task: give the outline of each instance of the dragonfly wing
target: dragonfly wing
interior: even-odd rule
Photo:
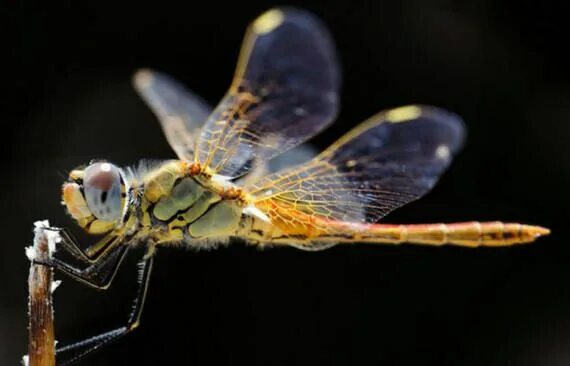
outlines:
[[[330,36],[322,24],[309,13],[292,9],[274,9],[263,14],[250,25],[245,38],[233,82],[227,94],[205,123],[198,141],[196,159],[203,166],[207,166],[213,173],[235,178],[247,173],[257,162],[268,160],[302,143],[326,127],[336,117],[338,106],[338,92],[340,81],[339,70],[333,45]]]
[[[314,158],[318,155],[318,151],[308,143],[305,143],[294,148],[274,158],[267,162],[268,168],[267,174],[271,174],[280,171],[299,165],[304,164]]]
[[[250,194],[254,197],[255,205],[273,221],[295,225],[323,226],[315,229],[327,231],[326,223],[331,220],[352,223],[368,223],[375,222],[394,209],[415,200],[429,191],[449,164],[453,156],[461,147],[464,136],[463,123],[458,116],[437,108],[422,106],[407,106],[379,113],[352,130],[315,158],[306,164],[267,176],[250,187]]]
[[[194,161],[195,142],[203,123],[211,113],[212,109],[208,104],[199,97],[186,89],[182,85],[165,74],[147,69],[138,71],[134,76],[133,82],[136,90],[158,118],[161,126],[170,145],[181,160]]]
[[[305,143],[294,148],[268,161],[262,160],[254,164],[249,173],[235,183],[241,186],[249,186],[266,176],[285,169],[306,163],[317,156],[317,150],[307,143]]]

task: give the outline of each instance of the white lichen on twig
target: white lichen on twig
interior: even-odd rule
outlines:
[[[43,230],[50,227],[48,219],[34,222],[34,244],[31,246],[25,248],[25,252],[27,257],[30,261],[34,261],[37,257],[36,245],[38,240],[41,240],[43,234],[47,238],[48,250],[48,256],[54,255],[52,254],[55,253],[57,244],[61,241],[61,236],[60,238],[59,232],[51,230]]]
[[[61,285],[62,281],[60,280],[54,280],[51,285],[51,289],[50,290],[52,294],[54,293],[57,288]]]

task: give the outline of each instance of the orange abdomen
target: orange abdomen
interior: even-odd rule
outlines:
[[[540,236],[549,234],[549,230],[541,227],[514,223],[492,222],[463,222],[465,223],[435,224],[387,225],[382,224],[360,225],[361,230],[355,230],[353,241],[380,243],[411,243],[429,245],[443,245],[447,244],[470,247],[489,246],[506,246],[532,242]]]

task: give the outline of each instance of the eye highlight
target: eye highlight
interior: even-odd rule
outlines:
[[[106,221],[113,221],[118,220],[121,216],[122,211],[121,188],[121,177],[119,169],[112,164],[105,162],[93,163],[85,169],[83,182],[84,194],[87,204],[93,215],[99,219]]]

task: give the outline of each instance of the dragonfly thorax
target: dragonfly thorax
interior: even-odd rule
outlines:
[[[143,179],[143,200],[140,206],[140,217],[142,217],[142,226],[151,231],[159,233],[159,237],[155,239],[159,242],[184,241],[188,242],[196,238],[200,239],[232,235],[238,228],[241,217],[242,209],[237,201],[225,199],[217,192],[202,181],[204,180],[189,173],[186,162],[178,161],[166,163],[150,172]]]

